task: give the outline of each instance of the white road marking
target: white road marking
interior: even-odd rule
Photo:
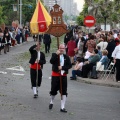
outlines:
[[[12,75],[23,76],[24,76],[24,74],[14,73],[12,73]]]
[[[24,72],[25,71],[23,67],[21,66],[16,66],[11,68],[7,68],[5,69],[12,70],[20,71]]]
[[[7,74],[7,72],[1,71],[0,70],[0,74]]]
[[[51,79],[51,77],[48,78]]]

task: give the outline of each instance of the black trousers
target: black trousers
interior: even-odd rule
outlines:
[[[90,63],[85,65],[82,67],[82,77],[87,78],[88,76],[89,71],[92,70],[92,69],[95,64]]]
[[[33,69],[30,69],[30,71],[31,83],[32,87],[36,87],[36,84],[39,88],[41,86],[42,78],[42,70],[40,70],[42,69],[38,70],[38,84],[37,81],[37,70]]]
[[[49,53],[50,49],[50,43],[46,44],[45,45],[45,52],[48,53]]]
[[[115,64],[116,68],[116,81],[120,81],[120,59],[116,59],[116,66]]]
[[[60,93],[61,92],[60,89],[60,77],[58,76],[52,76],[51,83],[51,88],[50,95],[57,95],[57,94],[58,89]],[[61,76],[62,84],[62,95],[66,95],[67,97],[67,76]]]

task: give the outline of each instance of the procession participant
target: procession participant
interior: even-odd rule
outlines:
[[[48,34],[44,34],[43,38],[43,42],[45,45],[45,53],[49,53],[50,51],[51,38],[52,37]]]
[[[65,109],[65,105],[67,94],[67,77],[68,71],[72,66],[70,60],[68,56],[64,54],[65,50],[65,45],[61,44],[60,44],[59,48],[56,53],[52,53],[52,58],[51,56],[50,62],[52,65],[52,73],[51,86],[50,97],[51,95],[51,100],[49,105],[49,109],[52,109],[53,107],[53,101],[55,97],[56,94],[57,96],[57,91],[59,90],[61,94],[61,107],[60,111],[65,113],[68,111]]]
[[[40,43],[38,42],[37,41],[36,45],[31,46],[29,50],[31,55],[30,62],[29,60],[30,66],[30,71],[31,83],[34,94],[34,98],[38,97],[38,92],[37,87],[40,87],[41,86],[42,78],[42,72],[43,64],[47,63],[46,62],[44,53],[40,51]]]

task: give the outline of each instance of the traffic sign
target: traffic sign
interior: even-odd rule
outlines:
[[[94,25],[96,21],[94,17],[92,16],[86,16],[84,19],[84,24],[86,27],[90,27],[94,26]]]

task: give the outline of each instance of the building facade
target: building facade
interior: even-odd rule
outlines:
[[[78,15],[77,5],[78,4],[74,3],[74,0],[44,0],[44,4],[46,5],[49,10],[53,7],[51,6],[54,6],[56,2],[57,1],[57,4],[60,5],[63,10],[65,15],[71,16],[72,15],[76,15],[74,16]]]

